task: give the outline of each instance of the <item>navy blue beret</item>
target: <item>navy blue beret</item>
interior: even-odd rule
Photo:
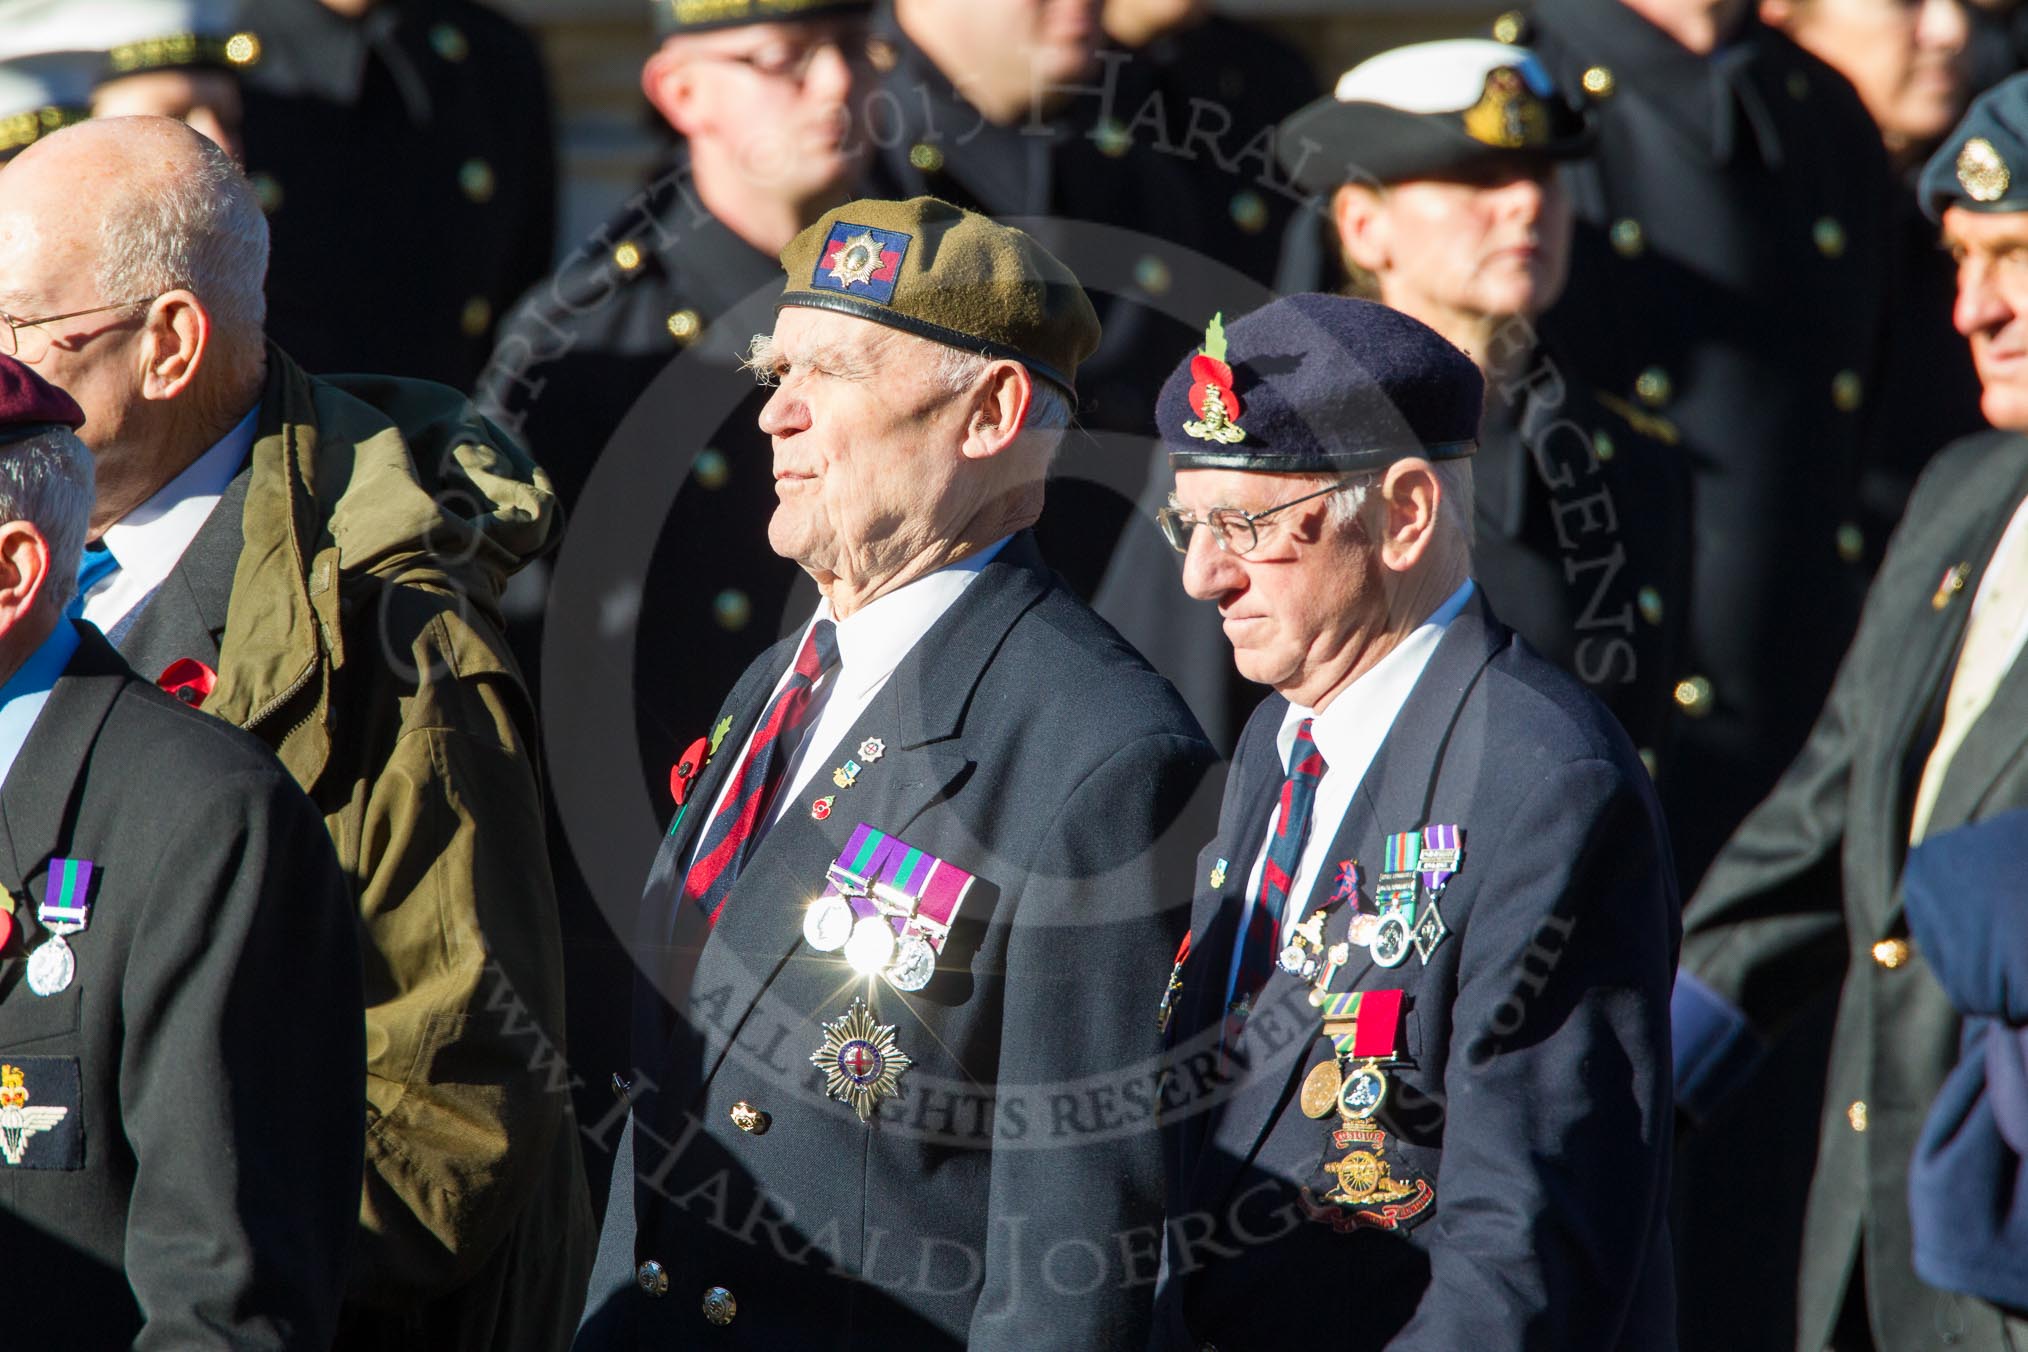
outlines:
[[[1224,328],[1214,319],[1204,348],[1180,364],[1161,389],[1155,417],[1174,469],[1215,468],[1287,472],[1337,472],[1376,469],[1410,456],[1444,460],[1474,453],[1483,400],[1483,376],[1467,356],[1429,327],[1397,310],[1372,302],[1322,293],[1284,296]]]
[[[1918,182],[1918,200],[1931,220],[1940,221],[1945,207],[1955,206],[1985,212],[2028,210],[2028,72],[2012,76],[1980,95],[1925,165]]]

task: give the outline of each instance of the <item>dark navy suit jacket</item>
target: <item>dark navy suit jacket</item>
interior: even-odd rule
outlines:
[[[1170,1214],[1154,1346],[1165,1351],[1214,1345],[1222,1352],[1315,1345],[1396,1352],[1666,1351],[1676,1344],[1665,1204],[1672,1122],[1668,1005],[1679,934],[1672,870],[1654,793],[1630,743],[1600,703],[1511,634],[1476,595],[1446,631],[1340,821],[1316,823],[1333,841],[1310,905],[1329,898],[1342,860],[1358,859],[1367,912],[1386,834],[1447,822],[1464,828],[1463,863],[1440,897],[1450,934],[1429,956],[1384,970],[1359,947],[1331,990],[1406,989],[1398,1068],[1380,1116],[1394,1178],[1426,1179],[1436,1200],[1413,1229],[1340,1228],[1313,1218],[1303,1196],[1328,1193],[1331,1128],[1299,1112],[1296,1086],[1328,1050],[1304,984],[1277,970],[1255,1005],[1240,1055],[1220,1067],[1217,1050],[1229,963],[1247,882],[1284,775],[1275,740],[1287,702],[1270,697],[1249,722],[1229,776],[1218,836],[1201,856],[1190,953],[1170,1057],[1176,1080],[1164,1098]],[[1347,915],[1340,909],[1325,933],[1341,938]]]

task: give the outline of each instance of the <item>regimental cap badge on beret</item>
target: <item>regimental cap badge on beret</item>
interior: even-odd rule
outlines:
[[[1183,431],[1192,438],[1232,445],[1245,442],[1246,432],[1236,424],[1243,410],[1234,388],[1234,372],[1227,362],[1228,344],[1221,313],[1215,314],[1207,326],[1204,346],[1190,359],[1189,368],[1193,383],[1188,395],[1188,405],[1198,418],[1183,422]]]
[[[883,305],[892,303],[900,267],[913,240],[904,233],[855,224],[841,220],[831,226],[810,281],[813,288],[858,295]]]
[[[2011,184],[2011,177],[2007,164],[1991,141],[1980,135],[1966,141],[1955,160],[1955,170],[1958,182],[1973,200],[1982,203],[1991,203],[2005,196]]]

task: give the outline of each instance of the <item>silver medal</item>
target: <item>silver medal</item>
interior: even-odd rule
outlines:
[[[75,977],[76,965],[74,954],[62,935],[54,934],[29,954],[26,976],[27,983],[34,994],[44,997],[56,995],[66,989]]]
[[[893,960],[896,944],[894,932],[884,916],[875,915],[857,918],[844,945],[845,956],[850,966],[863,975],[870,977],[884,972]]]
[[[886,974],[888,980],[895,988],[904,992],[916,992],[924,988],[935,973],[936,953],[921,935],[911,933],[903,936],[900,941],[895,959]]]
[[[1413,946],[1409,927],[1398,909],[1380,917],[1369,947],[1374,962],[1384,968],[1393,968],[1404,962]]]
[[[850,904],[841,897],[833,895],[819,898],[806,909],[803,925],[803,932],[806,943],[819,952],[831,952],[843,947],[851,933],[855,917]]]

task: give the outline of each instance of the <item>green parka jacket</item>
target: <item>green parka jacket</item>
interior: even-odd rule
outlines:
[[[568,1124],[560,936],[543,832],[533,708],[501,635],[497,600],[508,576],[545,547],[554,523],[547,476],[458,392],[431,383],[376,377],[313,378],[271,346],[216,684],[203,708],[262,737],[318,805],[357,894],[365,959],[366,1163],[358,1238],[340,1348],[565,1348],[585,1287],[594,1236],[579,1151]]]

